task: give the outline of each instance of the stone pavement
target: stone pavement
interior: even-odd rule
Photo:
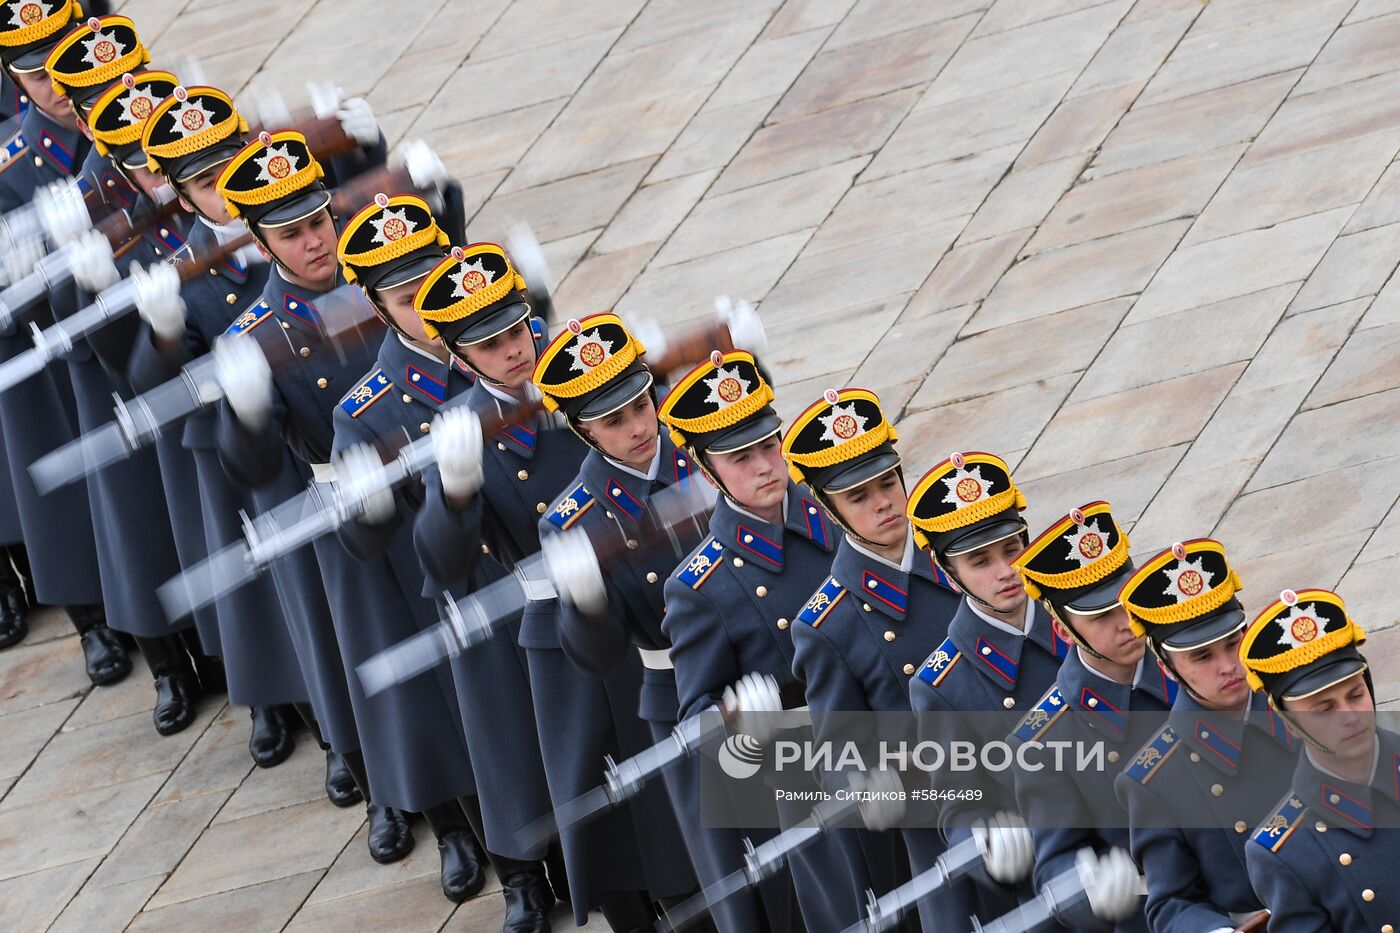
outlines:
[[[368,0],[132,0],[124,5],[166,66],[192,54],[212,82],[243,95],[255,84],[283,86],[294,101],[308,76],[369,96],[391,140],[427,138],[468,190],[473,238],[500,239],[514,220],[529,221],[547,245],[561,308],[574,315],[611,308],[672,323],[704,316],[718,291],[755,300],[769,326],[781,407],[790,416],[832,385],[874,387],[899,418],[907,464],[919,473],[953,449],[998,451],[1015,465],[1035,527],[1090,498],[1111,499],[1142,553],[1184,537],[1218,535],[1239,564],[1248,608],[1259,608],[1284,585],[1338,587],[1372,637],[1369,650],[1382,700],[1400,705],[1400,598],[1388,592],[1400,553],[1400,285],[1394,279],[1400,230],[1400,0],[419,0],[410,4]],[[146,677],[95,693],[84,686],[77,643],[63,623],[45,616],[25,645],[0,655],[0,918],[3,930],[238,929],[498,929],[498,896],[454,908],[436,892],[436,854],[426,833],[410,861],[380,868],[366,858],[361,810],[336,811],[321,797],[322,758],[309,743],[277,770],[251,768],[244,711],[209,708],[187,733],[159,740],[150,728]]]

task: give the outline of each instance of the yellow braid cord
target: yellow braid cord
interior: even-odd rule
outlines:
[[[188,137],[162,144],[151,144],[149,138],[157,120],[182,103],[172,97],[165,100],[156,109],[143,127],[142,144],[148,156],[164,159],[177,158],[194,154],[237,135],[245,135],[250,131],[247,122],[237,111],[223,120],[212,124]],[[191,91],[191,97],[196,95]],[[201,92],[200,96],[207,96]]]
[[[526,291],[526,284],[523,278],[512,269],[512,274],[503,276],[490,284],[452,305],[437,310],[419,309],[418,313],[423,320],[441,323],[449,323],[461,320],[495,303],[505,297],[512,291]]]
[[[0,45],[12,48],[22,47],[49,37],[83,16],[83,11],[76,0],[72,0],[50,16],[28,25],[0,34]],[[64,15],[65,9],[68,15]]]
[[[875,449],[885,443],[897,440],[898,436],[894,427],[887,421],[882,421],[880,425],[841,444],[812,454],[800,454],[789,452],[790,470],[794,467],[822,468],[834,466],[850,461]]]
[[[1020,557],[1016,567],[1023,577],[1028,593],[1036,583],[1055,589],[1070,590],[1097,583],[1122,567],[1128,558],[1130,543],[1127,535],[1120,533],[1117,544],[1097,560],[1086,566],[1062,573],[1038,573],[1019,565]]]
[[[1228,578],[1221,585],[1176,604],[1163,607],[1146,607],[1134,604],[1130,608],[1131,614],[1147,623],[1163,625],[1180,623],[1206,615],[1220,608],[1243,587],[1238,576],[1232,569]]]

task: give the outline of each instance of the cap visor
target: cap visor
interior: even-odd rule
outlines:
[[[145,152],[138,143],[133,145],[118,147],[112,151],[114,157],[125,169],[147,169],[147,158]]]
[[[1078,594],[1063,603],[1064,608],[1081,615],[1094,615],[1108,611],[1120,605],[1118,593],[1126,579],[1135,569],[1130,559],[1121,567],[1087,591]]]
[[[597,420],[611,414],[631,402],[652,386],[654,376],[649,370],[641,369],[622,378],[589,401],[578,413],[577,418],[581,421]]]
[[[174,181],[183,183],[215,167],[227,164],[238,152],[240,147],[218,145],[197,153],[175,166]]]
[[[56,36],[54,42],[24,51],[13,57],[8,59],[10,68],[14,71],[20,73],[30,73],[43,70],[49,54],[62,38],[61,34]]]
[[[1171,651],[1187,651],[1207,646],[1221,640],[1242,629],[1246,621],[1244,610],[1238,607],[1225,609],[1174,633],[1161,641],[1163,647]]]
[[[511,328],[529,316],[531,309],[529,303],[523,300],[519,300],[506,303],[485,312],[481,312],[466,319],[466,325],[450,338],[452,343],[458,346],[468,346],[484,342]],[[439,331],[444,326],[439,325]]]
[[[705,447],[705,452],[715,454],[733,453],[754,445],[772,436],[782,429],[782,420],[769,408],[756,417],[750,418],[733,428],[716,434]]]
[[[959,535],[952,536],[947,544],[939,549],[946,557],[965,554],[1021,533],[1027,529],[1025,523],[1019,520],[1003,519],[973,526]]]
[[[409,256],[384,266],[379,274],[373,276],[372,282],[367,286],[376,289],[387,289],[407,284],[425,277],[442,261],[443,256],[440,254],[435,256]]]
[[[1329,688],[1367,669],[1367,663],[1357,656],[1339,658],[1334,662],[1309,672],[1287,686],[1282,692],[1282,699],[1289,701],[1304,699]]]
[[[900,465],[899,455],[892,451],[886,451],[856,461],[847,468],[823,479],[822,492],[835,493],[848,491],[884,475]]]
[[[257,225],[264,228],[273,228],[290,225],[306,218],[325,208],[331,200],[331,193],[324,189],[315,189],[293,198],[261,216],[257,221]]]

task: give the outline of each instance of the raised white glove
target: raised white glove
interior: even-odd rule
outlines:
[[[574,531],[542,538],[542,549],[547,571],[561,599],[587,615],[596,615],[606,609],[607,599],[606,591],[597,557],[587,536],[580,528]]]
[[[163,263],[156,263],[146,268],[134,264],[130,270],[130,276],[136,288],[136,308],[142,319],[146,321],[155,335],[161,340],[177,340],[185,331],[185,305],[180,295],[181,284],[178,271],[174,266]]]
[[[291,126],[294,121],[285,99],[276,87],[265,83],[260,83],[253,86],[248,92],[248,99],[251,105],[249,109],[256,115],[256,121],[271,132]],[[329,116],[333,108],[324,115]],[[313,91],[313,103],[316,97]]]
[[[445,166],[440,158],[427,142],[421,139],[405,141],[399,148],[399,159],[415,187],[421,190],[440,189],[450,181],[450,177]]]
[[[95,230],[90,230],[64,248],[68,251],[70,269],[75,282],[90,294],[97,294],[119,281],[120,275],[115,265],[111,244],[104,235]]]
[[[731,686],[726,687],[722,695],[722,705],[729,712],[737,715],[733,730],[752,736],[761,742],[766,742],[775,730],[771,718],[765,714],[778,713],[782,711],[781,695],[777,681],[773,676],[751,672],[744,675]]]
[[[538,290],[549,291],[551,287],[551,277],[546,258],[537,237],[529,225],[522,222],[514,224],[506,240],[506,251],[516,269],[526,281],[528,288],[533,291]]]
[[[1081,849],[1076,856],[1076,864],[1094,916],[1108,922],[1116,922],[1126,919],[1137,907],[1140,896],[1140,877],[1134,862],[1123,849],[1115,847],[1099,857],[1089,848]]]
[[[971,827],[972,834],[981,841],[984,851],[984,865],[989,876],[995,881],[1011,884],[1021,881],[1029,874],[1033,861],[1033,845],[1031,836],[1021,815],[1003,810],[986,821],[979,820]]]
[[[370,105],[364,98],[351,98],[343,102],[335,115],[345,133],[363,147],[370,147],[376,145],[380,136],[379,125]]]
[[[635,338],[646,348],[649,359],[654,360],[659,359],[665,355],[668,343],[665,333],[657,322],[650,318],[645,318],[635,322],[629,326]]]
[[[903,787],[898,777],[885,769],[868,772],[853,772],[850,776],[850,790],[859,802],[859,811],[865,827],[872,831],[882,831],[892,828],[904,814],[905,808]]]
[[[451,499],[465,499],[475,494],[484,481],[483,462],[483,441],[481,425],[476,413],[463,404],[444,411],[435,418],[430,432],[434,454],[438,463],[444,494]]]
[[[373,448],[366,444],[357,444],[342,451],[334,465],[337,490],[341,498],[361,523],[373,525],[385,523],[394,513],[395,509],[393,490],[382,481],[383,463]]]
[[[265,425],[270,412],[272,397],[272,374],[265,357],[255,340],[245,335],[227,335],[216,340],[213,349],[215,376],[239,422],[249,429],[258,430]]]
[[[4,267],[4,277],[6,284],[16,282],[33,272],[36,265],[47,254],[43,237],[34,236],[15,241],[7,237],[3,246],[3,256],[0,260]]]
[[[340,110],[345,98],[344,89],[329,83],[312,81],[306,84],[309,99],[313,112],[318,119],[326,119],[336,114]]]
[[[736,349],[746,350],[755,355],[760,355],[766,350],[767,342],[766,331],[757,313],[751,304],[746,301],[740,301],[737,305],[733,304],[728,296],[720,296],[715,299],[716,313],[720,320],[728,326],[732,343]]]
[[[75,181],[59,181],[39,190],[34,198],[41,225],[51,241],[60,246],[71,242],[92,228],[92,221],[84,199]]]

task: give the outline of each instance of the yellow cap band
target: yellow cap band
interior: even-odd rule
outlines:
[[[52,15],[20,28],[0,33],[0,45],[10,48],[18,48],[48,38],[84,15],[77,0],[72,0]],[[65,7],[70,14],[66,17],[61,14]]]

